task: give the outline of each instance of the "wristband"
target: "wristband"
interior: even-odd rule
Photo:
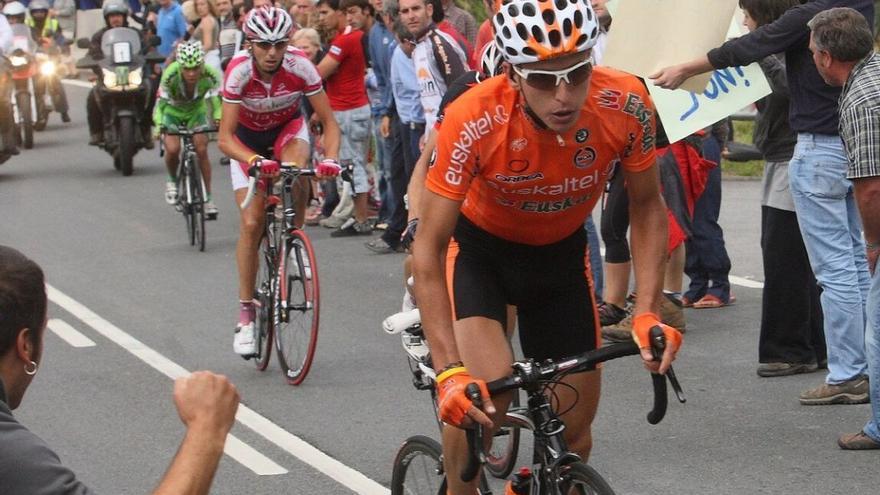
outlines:
[[[880,243],[876,244],[872,244],[872,243],[866,241],[865,243],[866,245],[866,249],[869,250],[873,251],[876,250],[880,250]]]
[[[436,381],[438,384],[443,382],[446,379],[452,376],[463,372],[467,372],[467,369],[463,366],[456,366],[454,367],[448,367],[442,371],[437,376]]]
[[[259,159],[263,159],[262,158],[259,154],[254,154],[249,158],[247,162],[249,166],[253,165],[254,162]]]

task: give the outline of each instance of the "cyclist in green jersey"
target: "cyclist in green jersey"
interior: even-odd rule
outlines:
[[[221,116],[221,104],[219,93],[222,77],[219,72],[204,63],[205,53],[199,41],[191,41],[178,45],[176,59],[163,71],[157,97],[153,118],[156,130],[176,128],[192,129],[210,124],[217,126]],[[165,135],[163,139],[165,150],[165,161],[168,172],[165,195],[166,202],[171,205],[177,204],[178,194],[176,179],[180,150],[180,140],[178,136]],[[205,211],[207,219],[216,219],[218,210],[211,197],[211,167],[207,150],[208,138],[207,134],[197,134],[193,138],[200,167],[207,191],[207,200],[205,204]],[[212,115],[209,122],[207,103],[210,99]]]

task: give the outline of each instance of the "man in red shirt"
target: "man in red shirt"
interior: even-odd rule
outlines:
[[[340,161],[350,160],[354,166],[353,196],[354,200],[354,217],[349,219],[330,235],[337,237],[371,235],[373,229],[367,220],[368,181],[366,163],[371,122],[371,112],[365,84],[366,62],[362,43],[363,31],[352,29],[347,23],[345,11],[339,9],[339,0],[320,0],[317,6],[319,21],[325,29],[334,30],[338,33],[330,43],[327,54],[318,65],[318,70],[325,83],[332,110],[342,132],[339,154]]]

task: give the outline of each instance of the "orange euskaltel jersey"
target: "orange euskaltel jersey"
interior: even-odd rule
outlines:
[[[637,172],[648,168],[655,163],[655,125],[653,105],[643,84],[633,76],[606,68],[596,67],[591,77],[588,96],[577,123],[563,135],[547,130],[538,130],[529,120],[519,103],[519,93],[511,88],[505,76],[491,78],[468,90],[447,107],[439,134],[436,154],[429,168],[426,185],[430,191],[452,200],[463,201],[461,212],[477,226],[496,236],[513,242],[534,245],[545,245],[564,239],[580,228],[598,200],[614,164],[620,162],[626,170]]]

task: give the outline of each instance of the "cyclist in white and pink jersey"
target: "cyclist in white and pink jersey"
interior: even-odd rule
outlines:
[[[287,45],[294,24],[288,13],[282,9],[266,6],[251,11],[245,21],[244,30],[248,47],[233,58],[227,68],[222,92],[223,110],[219,133],[219,147],[232,161],[230,168],[236,201],[240,205],[247,195],[248,173],[251,167],[258,167],[263,178],[277,177],[279,170],[279,161],[293,162],[307,166],[311,160],[308,129],[301,111],[301,98],[306,97],[323,124],[325,159],[316,168],[318,179],[334,177],[341,171],[337,162],[340,134],[317,70],[305,53]],[[240,312],[233,346],[236,353],[247,359],[255,354],[254,326],[255,312],[253,298],[257,266],[257,250],[262,233],[265,207],[265,191],[260,191],[241,213],[241,229],[236,252],[239,275]],[[308,198],[308,179],[301,178],[294,193],[297,221],[302,227]]]

